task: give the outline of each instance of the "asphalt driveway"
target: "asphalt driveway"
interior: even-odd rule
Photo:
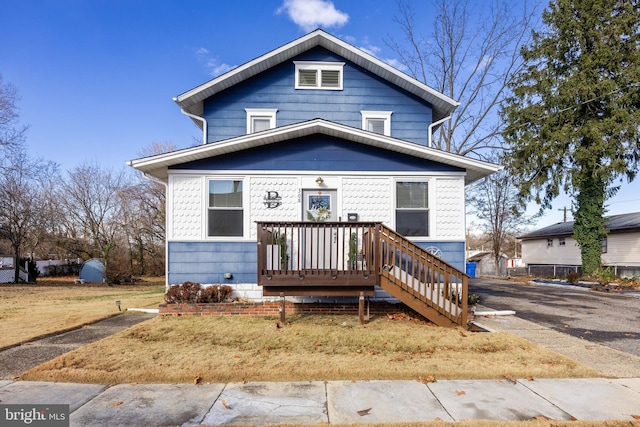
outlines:
[[[517,316],[554,330],[629,353],[640,356],[640,298],[638,294],[597,292],[589,289],[573,286],[541,284],[523,284],[512,281],[493,279],[474,278],[469,281],[469,291],[480,296],[480,306],[498,310],[514,310]]]

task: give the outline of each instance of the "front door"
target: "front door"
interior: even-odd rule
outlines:
[[[303,235],[304,259],[303,263],[305,269],[335,269],[338,264],[338,259],[335,252],[332,257],[332,251],[336,252],[337,246],[337,234],[335,230],[331,228],[321,228],[317,229],[306,229],[304,236]],[[311,190],[303,190],[303,205],[302,220],[312,222],[330,222],[337,221],[337,190],[315,189]]]

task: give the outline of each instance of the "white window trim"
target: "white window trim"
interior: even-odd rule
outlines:
[[[253,119],[259,117],[268,117],[270,121],[270,129],[276,128],[276,117],[277,109],[251,108],[244,108],[247,114],[246,119],[246,130],[247,134],[253,133]]]
[[[368,120],[373,119],[384,120],[384,135],[389,136],[391,135],[391,115],[394,113],[391,111],[379,111],[361,110],[362,120],[362,129],[364,130],[368,129],[366,125]]]
[[[202,226],[203,228],[203,239],[209,241],[221,241],[225,242],[234,241],[245,241],[251,233],[249,228],[252,225],[248,214],[248,208],[250,201],[249,191],[246,191],[248,181],[247,176],[221,175],[208,175],[204,177],[204,189],[205,201],[203,204],[204,213]],[[243,185],[242,209],[243,213],[243,236],[209,236],[208,221],[208,213],[210,209],[208,200],[209,198],[209,180],[236,181],[242,181]]]
[[[397,229],[396,219],[397,205],[397,189],[396,182],[424,182],[428,184],[427,195],[428,199],[427,214],[428,217],[427,222],[427,231],[429,235],[425,236],[403,236],[409,240],[426,241],[436,239],[436,227],[435,220],[433,221],[435,213],[435,202],[435,183],[434,179],[415,176],[411,177],[397,177],[392,180],[393,193],[392,208],[392,216],[394,229]]]
[[[302,61],[294,61],[295,67],[295,89],[318,90],[343,90],[343,71],[345,63],[343,62],[324,62]],[[319,74],[320,70],[328,70],[339,71],[339,80],[338,87],[325,87],[321,86],[321,80]],[[316,70],[316,86],[299,85],[299,70]]]

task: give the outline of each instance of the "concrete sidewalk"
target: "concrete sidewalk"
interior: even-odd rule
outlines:
[[[634,420],[634,415],[640,415],[640,378],[612,379],[548,379],[507,381],[487,380],[450,380],[424,384],[416,381],[335,381],[323,382],[202,384],[162,384],[114,385],[0,381],[0,400],[2,404],[23,403],[70,404],[70,426],[97,426],[228,425],[234,424],[253,425],[280,424],[313,425],[322,424],[399,422],[481,420],[531,420],[537,417],[555,420]]]

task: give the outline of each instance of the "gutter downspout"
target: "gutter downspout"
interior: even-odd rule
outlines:
[[[193,114],[186,111],[181,107],[181,112],[185,115],[193,119],[201,121],[203,124],[203,145],[207,145],[207,137],[208,125],[206,119],[203,117],[197,116]]]
[[[430,124],[428,128],[428,147],[432,149],[432,132],[434,127],[440,124],[441,124],[447,120],[450,120],[452,116],[450,115],[438,121],[437,121]]]

